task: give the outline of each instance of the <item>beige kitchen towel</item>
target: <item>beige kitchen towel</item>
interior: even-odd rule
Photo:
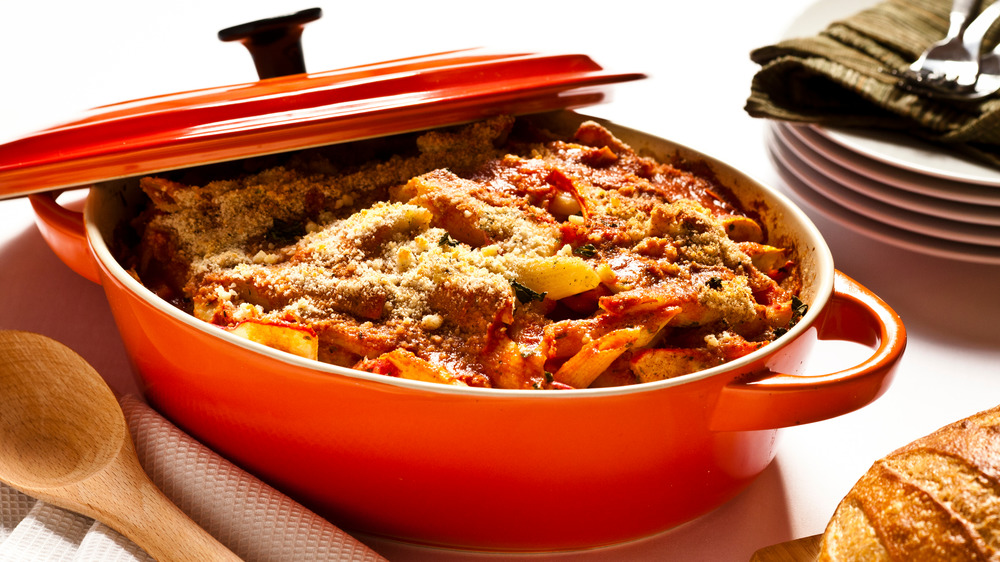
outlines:
[[[142,465],[159,488],[200,525],[243,559],[249,561],[320,561],[335,560],[364,562],[383,560],[378,554],[330,523],[221,457],[174,426],[138,398],[127,396],[120,401]],[[146,553],[118,533],[95,521],[36,500],[0,483],[0,562],[51,561],[93,562],[143,562],[151,560]]]
[[[750,56],[761,67],[752,80],[746,111],[754,117],[837,126],[891,129],[908,133],[932,142],[945,144],[1000,166],[1000,98],[994,97],[974,102],[955,102],[921,95],[901,86],[899,75],[927,46],[943,37],[947,31],[951,0],[885,0],[839,21],[832,22],[816,36],[794,37],[754,50]],[[984,44],[992,49],[1000,26],[994,26]],[[986,0],[981,7],[992,3]]]

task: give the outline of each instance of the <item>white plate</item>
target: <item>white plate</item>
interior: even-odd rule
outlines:
[[[959,242],[1000,247],[1000,228],[957,222],[916,213],[883,203],[859,193],[843,187],[837,182],[816,171],[782,141],[777,130],[772,127],[771,136],[772,148],[787,170],[791,171],[804,183],[828,198],[860,215],[918,234]]]
[[[778,143],[769,139],[768,152],[774,165],[789,189],[796,198],[827,218],[859,233],[894,246],[933,256],[968,262],[996,265],[1000,265],[1000,249],[991,247],[960,243],[910,232],[896,228],[858,214],[821,195],[803,182],[788,169],[778,157],[777,153]]]
[[[803,125],[788,125],[788,130],[815,152],[821,155],[827,160],[873,180],[896,188],[939,199],[984,206],[1000,207],[1000,190],[993,187],[954,181],[919,174],[891,166],[878,161],[869,159],[846,149],[817,133],[815,127]]]
[[[943,199],[903,190],[869,178],[826,158],[795,134],[799,126],[775,122],[772,126],[780,141],[813,169],[842,186],[882,202],[899,208],[934,217],[978,225],[1000,226],[1000,207],[969,204]]]
[[[962,154],[949,150],[945,147],[924,142],[913,137],[891,132],[814,127],[816,132],[849,150],[895,167],[931,177],[971,184],[994,187],[1000,187],[1000,171]]]
[[[815,132],[850,151],[900,169],[937,178],[988,186],[1000,186],[1000,171],[964,155],[954,153],[943,148],[900,133],[815,126]],[[785,31],[784,38],[813,36],[833,22],[876,4],[878,0],[818,0],[798,16]]]

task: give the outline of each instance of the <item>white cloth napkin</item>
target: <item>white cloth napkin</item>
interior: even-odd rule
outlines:
[[[224,459],[174,426],[138,398],[126,395],[121,402],[141,463],[155,484],[195,521],[245,561],[294,561],[331,560],[368,562],[384,559],[378,554],[314,513]],[[153,560],[145,552],[123,536],[99,522],[34,499],[0,483],[0,562],[61,561],[84,562],[145,562]]]

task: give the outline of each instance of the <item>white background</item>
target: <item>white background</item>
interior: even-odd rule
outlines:
[[[748,59],[749,50],[775,41],[811,2],[804,0],[669,2],[650,12],[651,3],[630,1],[574,2],[511,1],[490,3],[454,2],[330,2],[196,1],[150,2],[99,0],[73,3],[5,2],[0,9],[0,142],[71,118],[91,107],[158,94],[255,80],[255,70],[244,47],[217,41],[219,28],[320,5],[324,18],[307,26],[303,39],[308,70],[317,71],[416,54],[477,46],[585,53],[611,70],[648,72],[650,79],[617,87],[613,101],[586,112],[683,143],[728,162],[782,191],[788,191],[766,155],[765,123],[751,118],[742,110],[756,66]],[[839,418],[782,431],[776,461],[744,493],[714,512],[680,528],[616,549],[566,555],[566,559],[606,559],[747,560],[759,547],[821,532],[837,503],[874,460],[940,426],[1000,403],[999,268],[935,258],[869,240],[805,207],[825,235],[840,269],[880,295],[903,317],[909,331],[909,346],[892,388],[874,404]],[[36,229],[26,199],[0,201],[0,327],[41,332],[62,341],[86,357],[120,393],[135,391],[128,365],[101,288],[76,276],[50,253]],[[840,350],[818,352],[812,368],[829,372],[845,366]],[[420,552],[387,550],[393,557],[416,558]]]

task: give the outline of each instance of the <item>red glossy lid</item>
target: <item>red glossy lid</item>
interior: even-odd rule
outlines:
[[[0,146],[0,198],[89,184],[98,181],[265,154],[466,122],[501,113],[524,114],[590,105],[604,101],[608,84],[643,78],[644,74],[608,72],[585,55],[499,54],[473,50],[428,55],[313,74],[298,74],[265,79],[256,82],[161,96],[96,108],[79,119]]]

